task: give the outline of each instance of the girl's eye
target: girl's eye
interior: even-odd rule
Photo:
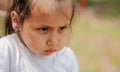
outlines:
[[[68,28],[65,26],[64,27],[60,27],[60,31],[62,31]]]
[[[38,29],[41,31],[48,31],[48,28],[46,27]]]

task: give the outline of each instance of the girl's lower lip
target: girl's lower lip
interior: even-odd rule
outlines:
[[[44,52],[48,53],[52,53],[56,51],[54,50],[45,50]]]

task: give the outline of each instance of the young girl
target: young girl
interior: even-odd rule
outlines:
[[[78,72],[78,64],[75,56],[71,49],[69,47],[65,46],[68,40],[68,33],[72,17],[74,11],[72,10],[74,9],[72,0],[13,0],[9,10],[8,9],[8,14],[6,20],[6,34],[10,34],[0,39],[0,72]]]

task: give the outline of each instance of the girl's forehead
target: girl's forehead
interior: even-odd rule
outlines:
[[[31,8],[32,6],[31,13],[35,14],[42,13],[52,13],[58,11],[56,12],[61,12],[65,13],[69,11],[70,12],[72,12],[72,4],[71,0],[34,0],[32,1],[32,5]]]
[[[32,3],[33,8],[36,7],[40,7],[41,10],[48,8],[48,9],[51,8],[55,7],[56,2],[55,4],[54,0],[49,0],[51,1],[45,0],[33,0]]]
[[[72,7],[71,3],[69,3],[65,2],[65,4],[60,2],[56,3],[58,2],[55,2],[55,0],[33,0],[31,12],[30,16],[31,15],[26,21],[31,22],[31,21],[37,24],[37,23],[46,22],[50,24],[58,24],[59,22],[59,25],[64,24],[69,24],[71,19],[72,13]],[[67,4],[69,5],[66,5]]]

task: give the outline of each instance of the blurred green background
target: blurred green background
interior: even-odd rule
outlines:
[[[72,25],[73,29],[72,30],[71,37],[69,45],[72,48],[76,55],[77,56],[80,68],[80,72],[120,72],[120,0],[86,0],[82,7],[82,4],[78,5],[76,5],[76,9],[75,14]],[[3,31],[4,29],[3,27],[5,14],[4,11],[0,11],[0,35],[3,35]]]
[[[80,72],[120,72],[120,0],[86,0],[86,4],[81,4],[80,9],[78,6],[77,11],[77,13],[74,19],[73,24],[73,28],[72,37],[71,41],[69,45],[72,47],[76,54],[79,62],[80,68]]]

